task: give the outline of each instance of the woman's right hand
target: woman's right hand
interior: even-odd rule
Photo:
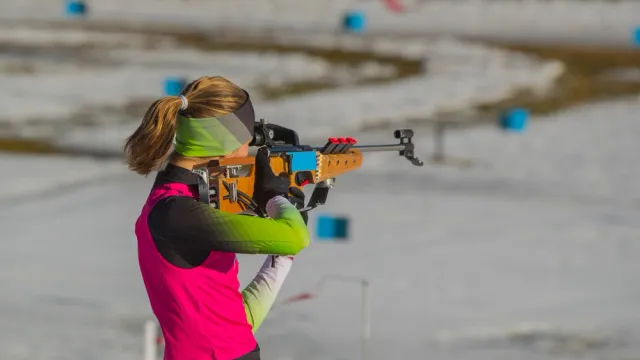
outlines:
[[[267,147],[261,147],[258,151],[255,157],[255,177],[253,199],[261,210],[264,211],[269,200],[276,196],[282,196],[286,198],[289,191],[290,181],[288,177],[275,175],[270,166],[269,151]]]

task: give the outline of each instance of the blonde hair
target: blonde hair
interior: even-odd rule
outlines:
[[[218,76],[213,77],[201,77],[186,86],[181,95],[187,99],[188,105],[187,110],[181,110],[182,101],[180,96],[169,96],[156,100],[147,110],[140,125],[131,136],[127,138],[124,147],[129,169],[141,175],[146,175],[160,168],[170,153],[176,131],[176,120],[179,113],[185,117],[196,118],[204,118],[222,116],[233,112],[242,106],[246,100],[246,94],[242,89],[225,78]]]

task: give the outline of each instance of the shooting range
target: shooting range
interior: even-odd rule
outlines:
[[[485,0],[463,1],[431,0],[104,0],[1,0],[0,5],[0,162],[5,176],[0,177],[0,228],[4,244],[0,259],[0,360],[164,360],[165,347],[178,337],[165,337],[145,284],[145,277],[207,274],[208,279],[190,282],[175,280],[188,302],[170,294],[159,303],[176,307],[175,319],[186,319],[179,308],[193,303],[201,320],[233,316],[249,340],[254,330],[263,360],[637,360],[640,355],[640,285],[637,280],[640,269],[640,167],[640,0]],[[269,215],[255,192],[254,156],[260,147],[268,147],[271,170],[305,193],[304,205],[290,193],[292,203],[308,216],[306,232],[298,216]],[[202,130],[203,146],[218,140],[223,156],[175,156],[177,130],[193,119],[192,125],[218,126]],[[153,222],[141,215],[154,185],[169,163],[179,168],[169,179],[183,192],[159,203],[167,215]],[[203,98],[157,100],[180,95],[190,82],[203,77],[217,89]],[[233,314],[205,295],[219,291],[223,275],[239,309]],[[251,285],[263,280],[271,291],[249,316],[240,300],[251,300]],[[182,255],[182,265],[158,248],[170,243],[211,261],[207,265]],[[217,353],[213,341],[235,333],[224,326],[203,336],[184,336],[190,340],[205,339],[208,355]],[[146,257],[139,247],[147,229],[157,251]],[[249,93],[255,118],[236,107],[243,101],[239,87]],[[199,116],[184,122],[174,115],[184,104]],[[177,223],[190,227],[169,236],[160,234]],[[248,157],[238,145],[250,141]],[[186,334],[195,322],[184,321]]]

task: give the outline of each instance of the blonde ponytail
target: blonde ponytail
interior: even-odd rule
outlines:
[[[140,125],[132,135],[127,138],[124,148],[129,168],[139,174],[146,175],[160,168],[167,158],[171,150],[176,132],[176,123],[179,111],[184,116],[195,118],[206,118],[226,115],[238,109],[247,99],[245,92],[239,87],[223,77],[215,76],[213,77],[202,77],[187,85],[183,91],[184,101],[178,96],[164,97],[154,102],[147,111]],[[186,109],[180,111],[183,104],[188,105]]]
[[[176,119],[182,105],[182,101],[180,97],[164,97],[154,102],[149,108],[145,114],[141,124],[132,135],[127,138],[124,148],[127,158],[129,168],[139,174],[146,175],[159,168],[168,156],[171,149],[176,129]]]

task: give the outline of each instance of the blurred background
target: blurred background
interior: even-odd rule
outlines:
[[[0,0],[0,197],[2,250],[0,254],[0,360],[151,360],[162,355],[162,346],[144,326],[152,317],[138,268],[133,226],[153,180],[128,172],[122,158],[122,142],[138,125],[146,108],[157,98],[179,92],[185,83],[204,75],[222,75],[251,92],[258,117],[296,129],[304,142],[321,146],[329,136],[352,136],[362,143],[393,143],[393,129],[413,127],[418,155],[426,164],[419,169],[392,153],[366,154],[362,169],[338,178],[326,205],[313,212],[309,225],[313,243],[297,259],[276,305],[257,335],[265,359],[282,360],[482,359],[581,359],[640,360],[640,244],[640,114],[640,2],[631,0],[133,0],[85,1]],[[263,256],[240,256],[242,283],[247,284],[263,261]],[[345,233],[329,234],[336,224],[347,224]]]

